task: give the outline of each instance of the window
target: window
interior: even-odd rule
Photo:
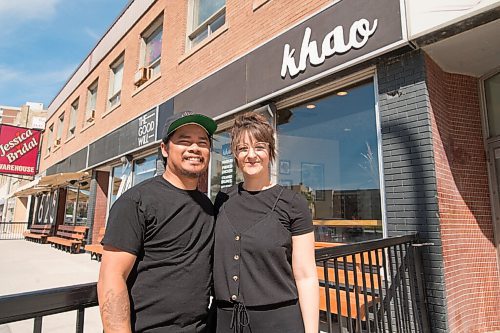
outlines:
[[[57,130],[56,137],[54,145],[56,146],[61,144],[61,139],[63,130],[64,122],[64,113],[59,116]]]
[[[133,174],[133,182],[132,186],[133,186],[141,182],[154,176],[156,172],[156,165],[157,155],[153,154],[143,158],[140,158],[134,161]]]
[[[150,77],[154,77],[160,74],[160,67],[162,43],[163,21],[161,16],[141,35],[141,44],[140,67],[139,72],[136,74],[135,83],[138,86],[147,81]]]
[[[490,166],[488,169],[490,177],[490,185],[493,207],[493,219],[494,223],[493,228],[495,239],[500,239],[500,201],[499,199],[500,179],[500,100],[500,73],[496,73],[484,79],[483,83],[484,109],[487,127],[483,130],[489,135],[486,141],[487,146],[488,158]]]
[[[289,107],[280,107],[276,113],[277,149],[278,155],[275,162],[271,167],[271,177],[283,186],[303,195],[307,201],[314,223],[316,240],[326,242],[355,242],[382,237],[382,212],[376,118],[374,85],[372,81],[333,94],[306,102],[301,101]],[[220,123],[222,131],[214,135],[211,163],[210,196],[212,200],[220,189],[242,181],[242,177],[236,167],[231,151],[229,129],[232,122]]]
[[[47,149],[46,151],[48,155],[51,152],[53,136],[54,125],[53,124],[49,126],[47,134],[47,142],[46,140],[47,145]]]
[[[64,224],[69,225],[87,225],[88,205],[89,201],[90,189],[90,183],[87,181],[83,181],[74,185],[67,186],[66,202],[65,211],[65,215]]]
[[[189,47],[193,47],[209,36],[218,29],[224,25],[225,21],[225,8],[226,0],[190,0],[190,14],[191,20],[188,38],[189,42]]]
[[[156,172],[157,154],[139,158],[133,161],[128,161],[121,165],[113,167],[112,172],[112,182],[110,188],[110,200],[109,209],[118,197],[131,187],[145,180],[155,176]]]
[[[78,112],[79,102],[79,98],[72,103],[70,111],[69,125],[68,130],[67,137],[69,138],[74,136],[75,134],[76,124],[76,120]]]
[[[127,162],[126,164],[120,165],[112,168],[112,179],[110,195],[110,200],[109,209],[119,196],[124,193],[127,189],[131,187],[131,163]]]
[[[118,60],[113,63],[110,68],[110,80],[109,91],[108,104],[108,108],[112,108],[120,104],[121,100],[120,97],[123,77],[124,61],[124,57],[120,56]]]
[[[382,237],[382,217],[379,175],[379,163],[375,105],[374,86],[372,82],[344,90],[323,98],[310,101],[289,109],[278,110],[277,125],[279,159],[276,164],[279,183],[303,195],[308,202],[315,226],[317,241],[334,242],[355,242]]]
[[[94,120],[95,116],[96,105],[97,99],[98,81],[96,80],[95,82],[91,84],[88,88],[87,95],[87,102],[85,116],[85,122],[91,122]]]
[[[214,200],[219,190],[226,188],[243,181],[243,178],[241,173],[237,167],[231,149],[231,141],[230,128],[218,133],[213,136],[213,145],[211,157],[211,169],[210,192],[210,198]]]

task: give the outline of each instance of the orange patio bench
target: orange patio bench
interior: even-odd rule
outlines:
[[[97,242],[87,245],[86,244],[84,248],[86,252],[90,252],[91,256],[91,261],[94,257],[97,261],[100,261],[102,256],[103,248],[104,247],[100,244],[104,236],[105,232],[105,227],[103,227],[99,229],[98,237],[97,238]]]
[[[33,224],[30,228],[30,229],[24,232],[23,235],[24,236],[26,240],[37,242],[44,244],[46,243],[47,237],[51,235],[53,226],[50,224]]]
[[[58,249],[64,250],[71,253],[76,253],[80,252],[80,249],[84,242],[88,228],[89,227],[83,226],[78,226],[60,225],[57,230],[56,236],[48,237],[47,242]]]

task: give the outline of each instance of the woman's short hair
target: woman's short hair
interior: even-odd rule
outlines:
[[[269,151],[270,161],[273,162],[275,158],[276,154],[275,138],[274,135],[275,132],[272,126],[269,122],[267,118],[260,114],[253,112],[247,112],[236,117],[234,124],[231,131],[231,148],[234,155],[236,156],[236,146],[241,142],[246,132],[258,142],[265,142],[269,144]]]

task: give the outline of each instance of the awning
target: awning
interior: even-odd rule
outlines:
[[[52,188],[59,187],[63,185],[66,185],[71,182],[77,182],[89,177],[89,172],[73,172],[71,173],[60,173],[47,176],[41,177],[39,184],[39,186],[49,186]]]
[[[69,184],[71,182],[77,182],[89,177],[89,172],[73,172],[71,173],[62,173],[46,176],[41,177],[34,180],[18,188],[11,196],[24,197],[44,192],[49,192],[53,189],[65,185]]]
[[[43,188],[39,187],[39,183],[41,179],[42,178],[38,178],[34,180],[17,188],[15,192],[8,197],[12,197],[15,196],[19,197],[23,197],[31,195],[36,193],[43,192],[44,192]],[[44,191],[50,191],[50,188],[48,188]]]

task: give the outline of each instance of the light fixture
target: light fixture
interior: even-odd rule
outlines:
[[[312,109],[316,108],[316,105],[314,104],[310,104],[306,105],[307,110],[308,109]]]
[[[344,96],[348,94],[348,92],[346,91],[340,91],[335,94],[338,96]]]
[[[123,156],[120,159],[121,163],[123,164],[127,164],[127,162],[129,163],[133,160],[133,156],[129,154],[127,154]]]

